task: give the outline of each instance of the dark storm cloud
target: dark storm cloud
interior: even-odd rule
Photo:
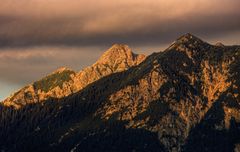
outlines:
[[[2,47],[21,46],[56,45],[80,46],[87,45],[92,45],[96,46],[119,42],[131,44],[146,44],[165,43],[173,40],[180,35],[189,32],[202,36],[207,36],[212,37],[230,32],[239,31],[240,23],[240,12],[238,6],[240,6],[240,1],[234,0],[214,0],[210,1],[204,0],[198,0],[194,1],[186,0],[181,1],[175,0],[171,0],[167,2],[150,0],[147,2],[143,0],[137,2],[124,0],[120,2],[106,0],[101,2],[90,0],[89,2],[72,0],[72,1],[61,0],[57,4],[55,0],[44,1],[25,1],[15,3],[3,6],[0,17],[0,44]],[[25,7],[25,10],[18,9],[17,5]],[[68,2],[68,5],[63,5]]]

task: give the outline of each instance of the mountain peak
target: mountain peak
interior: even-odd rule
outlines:
[[[129,50],[130,49],[128,45],[122,44],[115,44],[108,50],[118,49]]]
[[[21,89],[12,96],[4,100],[3,104],[7,106],[12,106],[16,108],[20,108],[20,107],[29,103],[33,103],[37,102],[44,101],[51,98],[56,98],[58,99],[79,91],[85,87],[89,84],[105,76],[109,75],[113,73],[120,72],[128,69],[133,66],[135,66],[142,62],[146,57],[143,55],[134,54],[128,46],[120,44],[115,44],[102,55],[98,61],[94,64],[76,73],[76,72],[66,67],[62,67],[51,73],[39,80],[34,82],[31,84]]]
[[[102,63],[97,63],[84,69],[75,75],[63,68],[57,70],[62,73],[57,73],[44,78],[24,88],[0,105],[0,151],[32,151],[36,150],[41,151],[77,151],[83,150],[88,151],[163,151],[169,152],[216,151],[240,151],[240,104],[240,95],[239,91],[240,85],[239,74],[240,62],[240,49],[234,46],[220,47],[210,45],[190,34],[186,34],[177,40],[170,49],[164,52],[155,53],[146,58],[142,64],[136,66],[140,55],[132,53],[130,48],[125,45],[115,45],[105,52],[101,59]],[[17,110],[8,106],[15,106]]]
[[[67,67],[61,67],[59,68],[55,71],[53,72],[56,73],[60,73],[66,71],[74,71]]]
[[[121,44],[115,44],[105,52],[103,54],[99,59],[97,62],[97,63],[108,64],[113,65],[119,61],[123,62],[128,61],[126,62],[131,61],[136,62],[134,61],[140,60],[142,61],[145,57],[145,55],[139,54],[141,55],[135,54],[133,53],[129,46]]]
[[[100,58],[99,60],[101,61],[104,60],[108,60],[110,58],[114,57],[118,57],[118,55],[127,54],[132,54],[132,52],[130,48],[129,47],[129,46],[121,44],[114,44],[113,46],[103,53],[103,54]]]
[[[168,50],[173,49],[184,51],[185,50],[204,50],[204,48],[206,48],[210,45],[206,42],[205,42],[199,38],[193,35],[194,34],[187,33],[181,36],[175,41],[174,42],[168,49]]]
[[[214,45],[220,47],[224,47],[224,44],[220,42],[218,42]]]
[[[183,35],[176,40],[183,43],[188,42],[193,42],[195,41],[200,42],[204,42],[199,38],[190,33],[187,33]]]

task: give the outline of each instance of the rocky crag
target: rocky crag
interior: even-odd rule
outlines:
[[[135,66],[142,62],[145,58],[145,56],[141,54],[134,54],[129,47],[125,45],[115,44],[100,57],[98,61],[94,64],[84,69],[79,72],[76,72],[70,69],[66,68],[61,68],[52,73],[38,81],[26,86],[15,93],[3,101],[4,105],[9,106],[14,106],[15,108],[19,108],[29,103],[33,103],[40,102],[47,100],[51,98],[62,98],[79,91],[85,87],[89,84],[105,76],[109,75],[113,73],[120,72],[128,69],[133,66]]]
[[[16,109],[2,105],[0,108],[1,112],[0,117],[0,149],[7,151],[99,151],[152,151],[175,152],[219,152],[240,151],[240,46],[211,45],[190,34],[185,34],[179,38],[169,47],[165,51],[154,53],[146,58],[143,62],[126,70],[119,72],[110,74],[95,81],[79,91],[66,97],[59,99],[50,99],[45,102],[32,104]]]

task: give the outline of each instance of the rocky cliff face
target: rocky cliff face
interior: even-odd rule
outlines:
[[[91,66],[86,68],[78,73],[74,79],[74,84],[75,90],[79,90],[83,88],[89,84],[105,76],[109,75],[113,73],[124,71],[130,68],[139,64],[145,59],[145,55],[139,54],[141,55],[136,54],[135,55],[127,45],[123,45],[115,44],[101,56],[97,62]]]
[[[30,151],[38,148],[39,151],[82,151],[158,151],[175,152],[207,151],[211,152],[226,151],[239,151],[240,139],[240,78],[240,46],[211,45],[190,34],[186,34],[177,39],[169,48],[162,52],[154,53],[146,58],[142,63],[137,62],[132,65],[138,65],[126,70],[111,74],[98,80],[93,82],[77,93],[61,99],[57,102],[54,100],[49,100],[41,104],[33,104],[25,106],[18,110],[11,109],[3,106],[1,107],[0,124],[0,141],[2,150],[26,150]],[[99,63],[113,62],[113,64],[121,65],[121,61],[108,61],[104,54]],[[10,146],[12,143],[16,143],[14,147]],[[14,129],[19,127],[18,132]],[[108,69],[115,69],[113,65],[112,67]]]
[[[134,54],[129,47],[125,45],[115,44],[101,56],[99,60],[94,64],[84,69],[77,73],[70,69],[66,68],[61,68],[50,74],[42,79],[31,84],[21,89],[3,101],[5,106],[13,106],[16,108],[20,108],[20,107],[30,103],[42,102],[51,98],[61,98],[69,95],[81,90],[89,84],[101,78],[110,74],[123,71],[128,69],[133,66],[135,66],[142,62],[146,57],[143,55]]]
[[[137,68],[132,71],[125,77],[129,78],[123,80],[124,84],[121,89],[109,95],[101,108],[97,111],[96,115],[100,115],[102,119],[108,121],[114,116],[114,120],[128,122],[124,125],[128,128],[143,128],[151,132],[158,132],[158,137],[160,142],[167,151],[182,151],[183,149],[189,151],[220,151],[218,150],[228,151],[238,144],[232,145],[233,140],[240,139],[233,134],[228,135],[232,125],[240,124],[239,94],[240,93],[238,80],[239,72],[232,67],[239,66],[239,60],[240,47],[233,47],[213,46],[199,39],[192,35],[188,34],[181,37],[171,46],[164,52],[151,55]],[[207,123],[194,132],[204,132],[203,134],[199,134],[192,133],[193,128],[207,121]],[[224,138],[223,131],[227,137]],[[220,135],[215,136],[215,132]],[[210,127],[213,130],[209,131]]]

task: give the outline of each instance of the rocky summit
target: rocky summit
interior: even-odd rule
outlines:
[[[120,72],[128,69],[133,66],[135,66],[142,62],[145,58],[145,55],[139,54],[134,54],[129,47],[125,45],[115,44],[100,57],[98,61],[94,64],[82,70],[78,73],[70,69],[66,68],[61,68],[52,73],[38,81],[35,82],[21,89],[3,101],[4,106],[12,106],[15,108],[19,108],[27,104],[31,103],[42,102],[47,100],[51,98],[56,98],[58,99],[69,95],[79,91],[85,87],[89,84],[105,76],[109,75],[113,73]]]
[[[26,88],[37,95],[41,92],[47,92],[57,87],[59,91],[67,86],[76,90],[65,94],[60,91],[53,93],[42,102],[39,97],[30,101],[25,97],[32,96],[24,91],[20,91],[18,97],[13,96],[6,100],[0,107],[0,150],[5,151],[105,151],[124,151],[194,152],[240,152],[240,46],[226,46],[220,43],[212,45],[190,34],[185,34],[179,38],[170,46],[166,50],[151,54],[147,57],[133,54],[126,45],[115,45],[109,50],[92,66],[76,73],[68,69],[61,69]],[[20,106],[13,108],[11,104]],[[65,85],[69,80],[71,85]]]

